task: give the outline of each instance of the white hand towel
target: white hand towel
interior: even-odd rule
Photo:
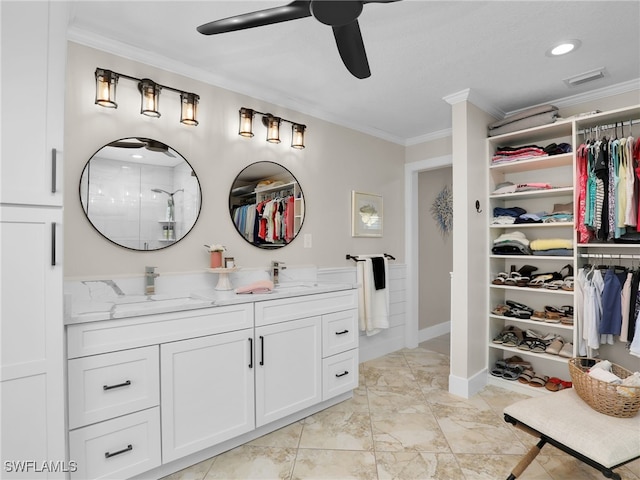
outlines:
[[[385,282],[386,288],[377,290],[375,288],[371,258],[364,258],[364,261],[357,262],[357,279],[359,286],[358,294],[359,310],[359,327],[361,331],[365,331],[367,336],[375,335],[383,329],[389,328],[389,300],[388,263],[385,257]],[[360,255],[361,259],[365,256]]]

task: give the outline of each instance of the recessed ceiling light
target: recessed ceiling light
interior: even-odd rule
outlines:
[[[564,41],[555,45],[548,50],[547,49],[546,55],[552,57],[564,55],[573,51],[577,49],[581,44],[580,40],[575,39]]]
[[[135,159],[140,159],[144,158],[144,156],[140,154],[132,154],[131,157]]]

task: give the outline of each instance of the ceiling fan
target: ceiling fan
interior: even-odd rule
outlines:
[[[358,18],[362,11],[364,4],[373,3],[390,3],[400,0],[363,0],[359,1],[351,0],[296,0],[286,5],[234,16],[200,25],[196,30],[205,35],[211,35],[273,24],[312,16],[322,23],[332,27],[339,53],[347,69],[356,77],[360,79],[366,78],[371,75],[365,49],[358,22]]]
[[[161,142],[152,139],[136,137],[137,142],[125,141],[115,141],[108,144],[108,146],[119,148],[145,148],[150,151],[162,153],[170,157],[176,157],[169,151],[169,147],[165,144]]]

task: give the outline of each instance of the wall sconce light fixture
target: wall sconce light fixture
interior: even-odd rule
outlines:
[[[171,87],[159,84],[149,79],[140,79],[105,69],[97,68],[95,72],[96,86],[96,93],[95,104],[105,107],[117,108],[116,97],[116,86],[120,78],[136,81],[141,95],[141,102],[140,113],[152,117],[160,117],[159,100],[161,90],[167,90],[175,92],[180,95],[181,103],[181,115],[180,122],[186,125],[190,125],[194,126],[198,125],[197,116],[197,107],[199,100],[198,94],[185,92]]]
[[[267,134],[266,141],[272,143],[280,143],[280,126],[283,121],[292,124],[292,131],[291,148],[304,149],[304,137],[306,126],[280,117],[277,117],[269,113],[265,113],[242,107],[239,111],[239,135],[245,137],[249,138],[254,136],[253,131],[253,118],[255,114],[262,115],[262,123],[267,129]]]

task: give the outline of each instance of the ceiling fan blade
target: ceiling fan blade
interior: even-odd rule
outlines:
[[[296,0],[286,5],[258,11],[226,18],[201,25],[197,27],[198,32],[205,35],[209,35],[223,33],[288,21],[311,16],[310,7],[310,0]]]
[[[356,20],[346,25],[332,27],[339,52],[344,64],[351,73],[357,78],[362,79],[369,77],[371,75],[364,45],[359,26],[358,21]]]

